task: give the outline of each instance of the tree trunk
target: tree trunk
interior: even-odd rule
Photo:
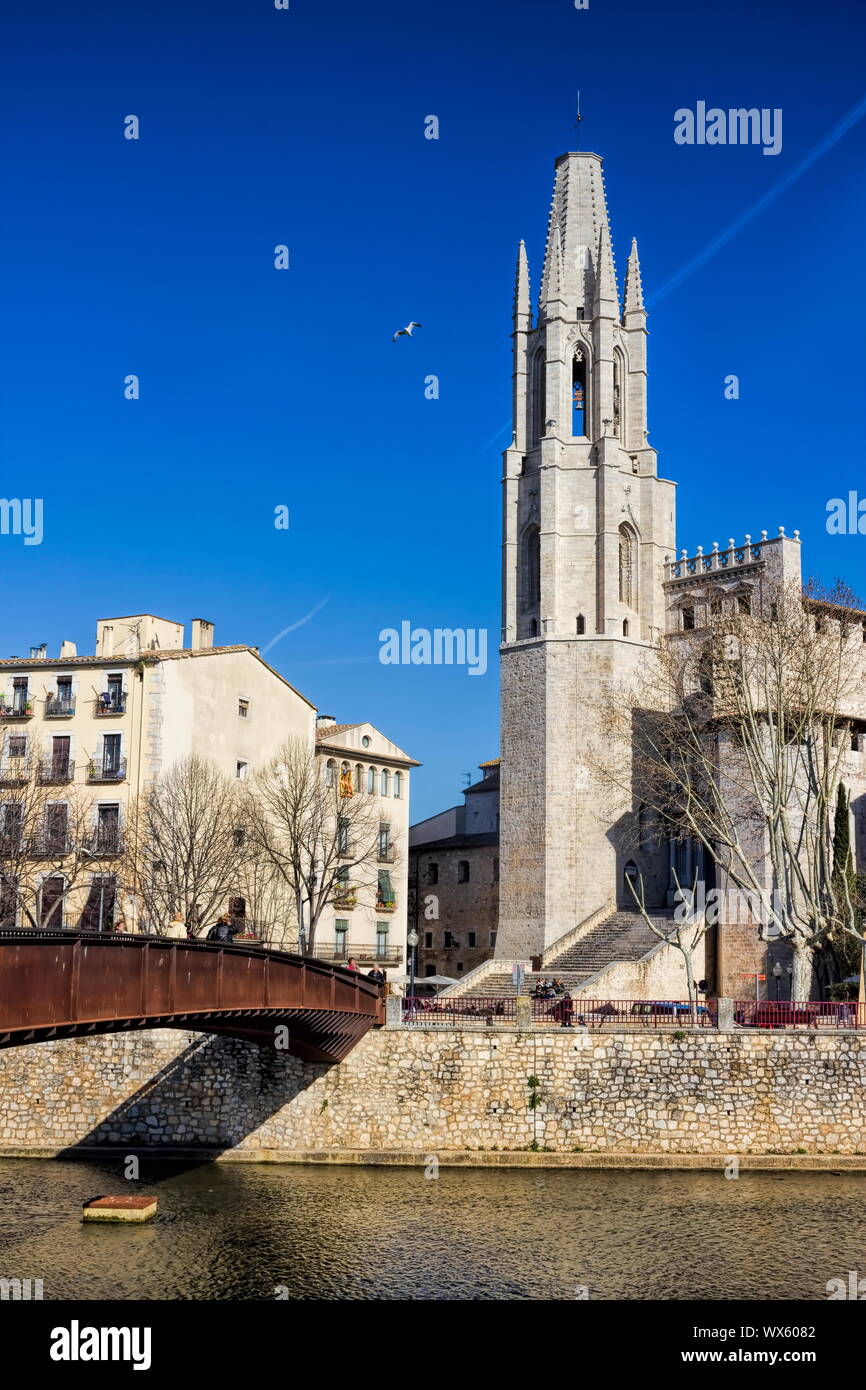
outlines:
[[[792,942],[794,951],[793,960],[794,969],[791,980],[792,997],[793,1001],[805,1001],[809,1000],[811,992],[813,968],[813,951],[800,936],[795,935]]]

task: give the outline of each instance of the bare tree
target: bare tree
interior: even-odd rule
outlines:
[[[376,803],[353,784],[350,770],[330,767],[300,738],[290,739],[248,784],[248,816],[256,845],[279,873],[292,899],[298,925],[307,917],[306,951],[313,955],[318,923],[326,906],[336,903],[353,903],[357,892],[377,885],[379,821]]]
[[[660,639],[633,689],[617,691],[605,714],[609,737],[630,737],[634,761],[628,773],[608,762],[600,773],[611,784],[653,810],[664,833],[674,840],[695,840],[713,858],[722,877],[753,908],[766,933],[789,939],[794,952],[793,996],[801,999],[810,994],[814,953],[834,930],[862,938],[846,875],[833,875],[833,813],[860,698],[863,674],[862,610],[841,586],[827,595],[812,587],[779,591],[760,613],[709,617],[705,628]]]
[[[7,759],[0,769],[0,926],[18,923],[34,928],[61,929],[70,898],[88,873],[106,871],[113,862],[115,846],[96,833],[94,825],[94,801],[87,791],[70,780],[74,769],[45,761],[31,754],[27,757]]]
[[[158,777],[130,808],[124,867],[128,886],[139,906],[139,916],[153,930],[161,934],[178,910],[193,929],[201,929],[214,913],[225,911],[229,896],[236,894],[250,851],[245,799],[240,792],[240,784],[228,779],[214,764],[197,755],[189,755]]]

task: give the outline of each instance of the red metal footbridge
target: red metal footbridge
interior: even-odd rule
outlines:
[[[205,941],[192,942],[155,936],[14,930],[0,933],[0,1049],[75,1037],[158,1028],[182,1029],[242,1038],[312,1061],[339,1063],[371,1027],[385,1022],[381,988],[364,977],[331,964],[277,950]]]

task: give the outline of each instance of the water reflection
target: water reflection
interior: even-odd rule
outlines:
[[[573,1300],[585,1284],[591,1299],[826,1299],[826,1281],[866,1267],[866,1174],[744,1173],[735,1181],[718,1172],[497,1171],[440,1168],[439,1180],[426,1180],[418,1169],[215,1164],[192,1167],[144,1165],[139,1185],[126,1183],[118,1162],[0,1160],[0,1277],[43,1278],[46,1298],[102,1299],[271,1300],[282,1284],[292,1299],[361,1300]],[[136,1189],[159,1195],[159,1216],[143,1227],[82,1226],[80,1202],[100,1193]]]

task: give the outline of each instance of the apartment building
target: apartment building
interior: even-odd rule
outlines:
[[[358,846],[349,842],[350,822],[346,826],[346,865],[341,871],[345,887],[318,923],[315,955],[336,961],[354,959],[363,972],[378,964],[389,978],[404,972],[406,964],[410,771],[420,765],[370,723],[338,724],[329,716],[320,716],[316,735],[317,753],[323,764],[323,772],[330,786],[338,781],[341,798],[362,800],[364,835],[373,834],[376,854],[358,865]]]

